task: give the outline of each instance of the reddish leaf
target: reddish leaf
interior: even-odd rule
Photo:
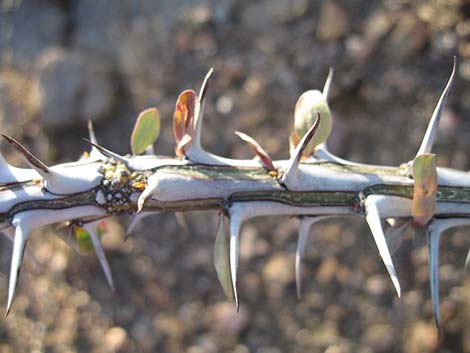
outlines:
[[[177,153],[183,154],[180,145],[183,138],[187,134],[190,138],[194,133],[194,127],[193,125],[195,109],[197,98],[197,94],[192,90],[186,90],[180,94],[178,98],[176,103],[175,110],[173,118],[173,124],[174,134],[176,142],[177,148]]]
[[[276,171],[276,169],[273,163],[271,158],[265,150],[260,146],[258,142],[248,135],[244,133],[236,131],[235,134],[244,141],[248,143],[257,156],[260,158],[262,166],[268,171]]]

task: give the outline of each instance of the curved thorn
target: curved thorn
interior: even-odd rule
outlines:
[[[175,218],[178,224],[181,228],[186,234],[191,234],[191,232],[190,232],[187,220],[186,220],[184,212],[174,212]]]
[[[13,252],[11,261],[10,276],[9,281],[8,300],[7,305],[6,316],[8,315],[11,309],[20,272],[24,253],[27,240],[29,236],[29,231],[26,231],[20,223],[15,228],[15,232]]]
[[[93,125],[91,120],[89,119],[87,122],[87,127],[89,135],[89,139],[92,143],[96,144],[98,143],[97,140],[94,130]]]
[[[27,260],[31,262],[35,268],[39,269],[42,267],[31,251],[30,252],[27,246],[25,248],[24,254]],[[13,245],[14,243],[14,228],[10,227],[7,228],[2,230],[1,229],[0,233],[5,235]]]
[[[141,212],[134,215],[126,230],[124,241],[126,241],[133,232],[140,222],[145,218],[154,214],[157,214],[161,212],[155,211],[144,211],[146,212]]]
[[[456,58],[454,55],[453,69],[450,77],[441,95],[435,108],[429,123],[420,147],[416,155],[417,156],[426,153],[430,153],[433,145],[439,121],[443,111],[443,108],[445,104],[453,84],[454,77],[456,69]]]
[[[302,284],[302,261],[304,257],[306,247],[310,231],[312,225],[317,222],[332,217],[330,216],[317,216],[313,217],[304,217],[300,219],[299,235],[298,240],[295,259],[295,272],[296,286],[297,296],[299,300],[301,298]]]
[[[234,299],[234,289],[230,269],[229,248],[226,235],[225,228],[225,215],[220,212],[216,238],[214,246],[213,257],[214,265],[219,282],[226,296],[230,301]]]
[[[89,141],[97,145],[98,144],[93,125],[91,120],[88,120],[87,125],[89,137]],[[106,156],[99,151],[97,147],[92,145],[92,147],[90,153],[90,158],[94,160],[99,160]]]
[[[394,265],[390,254],[382,227],[381,222],[379,211],[376,202],[366,202],[366,220],[369,226],[373,236],[380,255],[384,263],[389,274],[398,296],[399,298],[401,295],[401,289]]]
[[[297,172],[301,156],[306,147],[313,137],[319,125],[321,118],[318,113],[318,118],[315,122],[304,135],[295,149],[288,162],[288,167],[287,165],[286,171],[282,179],[283,183],[287,183],[291,176]]]
[[[15,139],[5,134],[1,134],[7,141],[9,143],[26,158],[26,160],[31,167],[37,171],[40,175],[44,177],[50,173],[48,166],[46,165],[40,160],[36,157]]]
[[[98,259],[107,280],[107,281],[113,292],[115,292],[115,288],[113,279],[111,271],[109,264],[107,260],[98,235],[97,227],[100,222],[91,222],[83,224],[83,228],[89,233],[91,239]]]
[[[151,145],[150,145],[145,149],[144,154],[145,155],[154,155],[155,153],[154,147],[152,143]]]
[[[239,300],[237,286],[237,275],[239,259],[239,243],[240,231],[241,225],[244,219],[243,215],[238,212],[230,212],[230,231],[229,254],[230,272],[234,297],[237,313],[239,309]]]
[[[470,273],[470,248],[467,254],[465,262],[464,269],[466,272]]]
[[[88,139],[84,138],[81,138],[85,141],[88,142],[91,146],[95,147],[104,155],[109,158],[115,159],[116,160],[126,165],[126,167],[131,168],[129,164],[129,160],[126,158],[96,143],[95,143]]]
[[[147,200],[149,198],[157,192],[158,186],[158,177],[150,176],[147,181],[147,184],[144,190],[140,195],[137,202],[137,213],[139,213],[143,210],[145,203]]]
[[[330,91],[332,81],[334,74],[334,69],[330,67],[329,70],[327,78],[325,82],[324,87],[322,93],[326,100],[328,100],[328,96]]]
[[[205,77],[201,86],[198,98],[201,102],[205,97],[208,86],[209,81],[214,71],[214,68],[211,67],[208,71]]]
[[[242,132],[236,131],[235,130],[235,134],[242,140],[248,143],[250,147],[259,159],[262,167],[268,171],[275,171],[276,169],[273,163],[272,159],[266,151],[255,139],[248,135]]]
[[[196,151],[202,150],[201,141],[201,135],[203,116],[204,107],[205,99],[209,81],[211,77],[214,70],[210,68],[203,81],[198,97],[198,103],[195,110],[195,114],[194,119],[195,128],[194,137],[191,144],[190,149],[194,149]]]
[[[431,296],[434,318],[438,332],[439,337],[442,337],[442,332],[440,319],[439,296],[439,278],[438,274],[439,260],[439,242],[441,233],[440,229],[436,229],[431,226],[426,230],[426,237],[428,245],[429,263],[429,270],[430,282]]]

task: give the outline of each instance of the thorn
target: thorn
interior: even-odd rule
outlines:
[[[97,144],[88,139],[84,138],[82,138],[83,140],[87,142],[94,147],[95,147],[104,155],[109,158],[114,159],[126,165],[126,167],[130,168],[129,161],[128,159],[116,153],[109,150],[104,147]]]
[[[89,118],[87,125],[89,137],[89,141],[90,141],[94,144],[98,144],[93,125],[91,120]],[[102,153],[100,152],[98,148],[92,145],[92,146],[89,157],[93,160],[100,160],[107,157]]]
[[[384,263],[389,274],[396,291],[399,298],[401,297],[401,290],[399,282],[393,262],[390,254],[382,227],[381,222],[379,211],[378,207],[376,202],[367,202],[369,200],[366,200],[366,219],[372,233],[380,255]]]
[[[116,292],[112,275],[110,267],[105,255],[104,251],[101,245],[100,239],[98,235],[97,227],[101,220],[99,221],[91,222],[83,224],[83,228],[89,233],[99,261],[108,283],[112,291]]]
[[[464,269],[466,272],[470,273],[470,248],[467,254],[465,262]]]
[[[328,97],[332,81],[334,74],[334,69],[330,67],[329,70],[327,78],[325,82],[324,87],[322,93],[325,98],[325,100],[328,100]]]
[[[188,223],[183,212],[174,212],[175,218],[180,227],[182,228],[185,233],[190,234],[191,234],[190,229],[189,231]]]
[[[207,90],[209,81],[214,71],[214,69],[212,68],[210,68],[205,77],[201,86],[201,87],[198,98],[199,100],[200,101],[204,100]]]
[[[40,175],[44,177],[50,173],[49,168],[41,161],[30,152],[22,145],[18,141],[11,137],[5,134],[1,134],[7,141],[9,143],[26,158],[26,160],[31,167],[37,171]]]
[[[303,152],[313,137],[320,123],[321,118],[319,113],[318,118],[315,122],[304,135],[295,149],[289,160],[283,179],[282,179],[284,183],[287,183],[289,178],[298,171],[298,167],[301,156]]]
[[[217,233],[214,245],[213,257],[213,261],[217,276],[220,284],[228,300],[234,300],[234,288],[232,284],[232,279],[230,269],[229,248],[228,239],[226,235],[225,228],[225,215],[221,212],[219,215],[219,219]]]
[[[456,58],[454,55],[453,67],[452,72],[448,81],[443,91],[435,108],[429,123],[420,147],[416,155],[417,156],[421,155],[425,153],[430,153],[433,145],[439,122],[445,104],[453,84],[454,77],[456,69]]]
[[[96,137],[93,126],[92,121],[89,119],[87,123],[87,126],[89,135],[89,139],[92,143],[96,144],[98,143]]]
[[[194,124],[195,128],[193,137],[191,145],[186,153],[188,154],[192,151],[197,154],[200,153],[208,153],[203,150],[201,143],[201,135],[203,115],[205,98],[208,86],[208,84],[214,70],[210,68],[203,81],[198,97],[198,101],[195,108],[194,119]]]
[[[230,212],[230,231],[229,254],[229,259],[231,280],[232,282],[233,294],[237,312],[239,311],[239,300],[237,286],[237,276],[239,257],[239,243],[240,231],[241,225],[244,219],[241,213],[235,212]]]
[[[153,144],[149,145],[146,149],[145,148],[144,155],[153,155],[155,154]]]
[[[248,135],[239,131],[235,131],[235,135],[237,135],[243,141],[248,143],[253,151],[260,160],[260,163],[265,170],[270,171],[277,171],[273,163],[272,159],[263,147],[254,139]]]
[[[426,237],[428,245],[429,263],[429,269],[430,283],[431,295],[434,318],[438,332],[439,340],[440,341],[442,337],[442,332],[440,319],[439,296],[439,278],[438,274],[439,260],[439,243],[441,231],[430,225],[426,231]]]
[[[8,315],[11,309],[20,272],[24,252],[27,240],[29,236],[29,232],[25,230],[21,224],[15,225],[15,232],[13,252],[11,262],[10,274],[9,283],[8,300],[7,305],[6,316]]]
[[[134,215],[130,223],[127,228],[124,239],[124,242],[128,240],[129,237],[133,232],[139,223],[145,218],[154,214],[158,214],[161,212],[155,211],[156,212],[149,211],[145,211]]]

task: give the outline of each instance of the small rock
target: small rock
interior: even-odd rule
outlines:
[[[349,16],[347,12],[340,5],[333,1],[324,1],[320,12],[319,21],[317,29],[317,36],[321,39],[325,41],[333,41],[338,40],[342,38],[349,32],[350,28]]]
[[[438,345],[437,332],[434,323],[430,323],[430,324],[420,321],[415,322],[411,328],[407,330],[409,336],[406,342],[404,349],[406,352],[413,353],[421,353],[434,352]]]
[[[0,120],[2,124],[2,129],[8,131],[11,129],[17,129],[22,128],[25,124],[30,122],[31,117],[37,113],[40,98],[38,86],[36,80],[18,71],[10,69],[0,71]]]
[[[287,285],[294,280],[294,269],[293,258],[289,256],[284,253],[277,253],[272,256],[268,261],[264,267],[262,271],[263,278],[266,283],[268,287],[268,294],[273,297],[278,298],[282,297],[284,291]]]
[[[371,348],[373,352],[379,353],[382,352],[388,352],[392,350],[398,340],[395,331],[393,327],[388,325],[374,325],[368,328],[364,336],[365,344]]]
[[[59,7],[52,2],[40,1],[11,1],[0,4],[0,62],[21,69],[30,70],[34,61],[39,53],[48,47],[60,45],[63,39],[66,24],[65,15]],[[10,8],[7,3],[11,4]]]
[[[39,60],[39,81],[42,92],[41,103],[41,121],[46,129],[50,128],[54,129],[69,128],[79,124],[83,126],[88,119],[97,120],[105,118],[110,112],[114,102],[114,88],[107,63],[94,58],[89,58],[79,52],[68,51],[57,48],[46,50]]]
[[[388,54],[394,58],[403,60],[418,53],[425,47],[428,40],[428,36],[425,24],[412,14],[410,14],[402,17],[393,30],[386,43]]]
[[[338,267],[338,263],[336,259],[332,258],[325,258],[320,265],[320,266],[317,271],[316,276],[316,280],[320,283],[324,284],[329,282],[333,280],[333,278],[335,278]]]
[[[108,350],[112,351],[116,351],[122,348],[124,345],[127,339],[127,332],[121,327],[117,327],[117,326],[109,329],[106,333],[104,338],[105,346]]]
[[[378,297],[383,295],[388,292],[388,282],[384,280],[383,276],[375,275],[368,278],[366,284],[366,289],[369,294]]]

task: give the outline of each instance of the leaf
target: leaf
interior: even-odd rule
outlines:
[[[184,136],[187,135],[191,138],[194,133],[194,117],[197,98],[196,92],[192,90],[186,90],[181,93],[178,98],[176,103],[175,110],[173,118],[173,127],[175,139],[177,147],[177,155],[183,155],[182,146],[180,146]]]
[[[218,228],[214,248],[214,264],[219,281],[224,291],[227,298],[232,301],[234,297],[233,296],[233,289],[231,276],[230,271],[228,238],[225,232],[225,216],[221,213],[220,215]]]
[[[276,171],[276,169],[273,163],[272,159],[264,149],[257,141],[248,135],[244,133],[236,131],[235,134],[241,139],[249,144],[251,148],[254,152],[259,158],[264,169],[268,171]]]
[[[155,108],[150,108],[140,113],[135,124],[131,137],[131,149],[133,155],[139,155],[143,153],[147,148],[155,142],[159,135],[160,131],[160,116],[158,110]]]
[[[435,155],[426,153],[416,157],[413,162],[413,172],[414,186],[413,199],[412,216],[414,222],[424,227],[432,218],[435,210],[437,187],[437,173],[435,161]]]
[[[299,136],[304,136],[313,124],[314,125],[320,115],[322,120],[319,125],[316,133],[302,152],[305,157],[309,157],[314,152],[316,147],[327,139],[332,129],[332,115],[325,97],[319,90],[310,90],[303,93],[299,98],[295,106],[295,111],[294,128],[298,135]]]

